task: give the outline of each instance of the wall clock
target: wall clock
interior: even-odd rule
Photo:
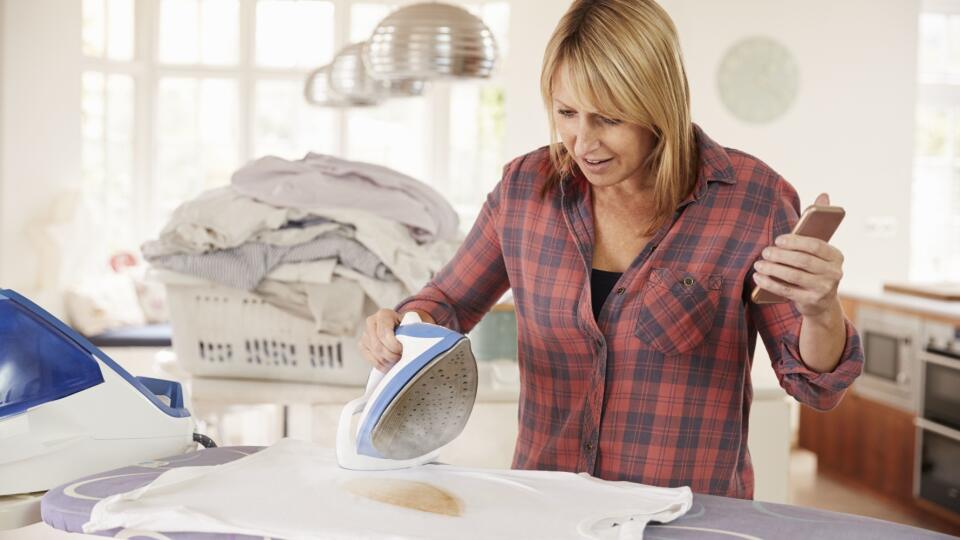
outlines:
[[[784,45],[768,37],[755,36],[738,41],[723,55],[717,73],[717,81],[720,97],[725,107],[738,119],[751,123],[768,123],[782,116],[790,107],[796,98],[799,86],[799,67],[792,53]]]

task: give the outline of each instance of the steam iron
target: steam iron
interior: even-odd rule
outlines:
[[[415,312],[405,314],[395,333],[403,348],[400,360],[385,374],[376,369],[372,370],[363,396],[348,403],[341,412],[337,435],[337,459],[342,468],[357,470],[387,470],[411,467],[435,461],[441,448],[461,433],[471,413],[476,397],[478,381],[477,367],[467,337],[441,326],[424,323]],[[356,431],[351,430],[353,417],[360,412],[361,416]]]
[[[184,406],[180,383],[131,375],[95,346],[47,312],[16,292],[0,289],[0,496],[44,491],[78,478],[99,472],[196,449],[193,418]]]

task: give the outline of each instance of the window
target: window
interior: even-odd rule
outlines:
[[[499,179],[504,159],[502,155],[504,94],[499,80],[432,83],[422,97],[393,98],[375,107],[336,109],[309,106],[302,97],[306,73],[330,61],[341,46],[366,39],[379,21],[406,1],[386,0],[83,0],[82,50],[84,55],[82,107],[84,191],[109,234],[108,250],[134,249],[143,241],[156,235],[176,206],[204,190],[229,183],[231,173],[251,159],[270,154],[296,160],[310,150],[389,166],[432,185],[460,211],[464,231],[469,227],[489,191]],[[505,0],[477,0],[461,3],[489,24],[505,57],[510,4]]]
[[[138,210],[132,203],[136,195],[134,183],[135,109],[136,82],[134,77],[133,0],[100,0],[83,2],[82,50],[87,60],[87,68],[82,75],[81,86],[82,147],[81,176],[83,191],[89,197],[88,204],[95,210],[92,214],[101,229],[112,231],[111,235],[103,235],[107,243],[104,247],[109,251],[132,245],[136,241],[135,222]]]
[[[911,279],[924,281],[944,281],[960,275],[960,0],[928,1],[924,5],[919,24],[918,90],[914,179],[912,197]]]

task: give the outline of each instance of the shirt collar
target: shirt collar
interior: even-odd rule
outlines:
[[[698,183],[716,181],[731,184],[736,184],[734,170],[726,150],[706,135],[698,125],[693,124],[694,132],[698,147],[700,169],[698,175]]]
[[[699,169],[696,183],[691,193],[677,207],[682,207],[703,197],[712,181],[731,185],[736,183],[734,171],[726,150],[714,141],[697,125],[693,124],[694,134],[698,149],[698,155]]]

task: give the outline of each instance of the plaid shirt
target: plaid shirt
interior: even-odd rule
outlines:
[[[840,363],[832,372],[820,374],[808,369],[800,359],[798,337],[802,317],[791,303],[758,306],[747,300],[752,287],[752,264],[777,235],[788,233],[798,218],[800,200],[794,188],[764,163],[742,152],[719,146],[696,127],[700,156],[699,178],[691,195],[679,205],[672,221],[659,231],[620,278],[595,321],[591,307],[590,273],[593,250],[593,223],[589,184],[580,174],[567,178],[541,200],[539,192],[551,169],[546,147],[511,161],[456,256],[419,293],[396,306],[398,311],[420,309],[429,313],[441,324],[464,333],[471,329],[508,288],[512,289],[517,315],[521,388],[514,468],[586,472],[601,478],[664,486],[688,485],[697,492],[752,499],[753,471],[746,443],[752,394],[751,364],[758,331],[782,387],[800,402],[820,410],[834,407],[861,370],[863,354],[855,328],[846,320],[847,339]]]

